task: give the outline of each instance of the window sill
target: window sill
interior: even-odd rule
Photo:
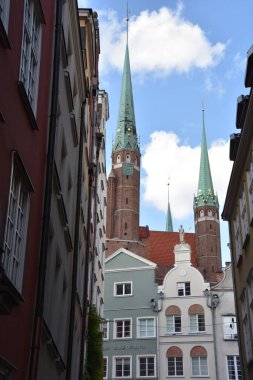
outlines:
[[[4,273],[4,272],[3,268],[0,268],[0,315],[6,315],[10,314],[12,309],[16,306],[18,306],[21,302],[25,302],[23,298],[11,282]]]
[[[242,248],[245,249],[249,241],[250,237],[251,236],[247,233],[244,240]]]
[[[238,268],[241,264],[242,262],[242,255],[240,254],[237,260],[237,264],[236,264]]]
[[[22,81],[18,81],[18,86],[22,100],[24,104],[25,108],[27,112],[28,117],[30,121],[32,129],[36,130],[40,130],[39,129],[34,113],[28,98],[24,85]]]
[[[183,334],[183,332],[176,332],[172,333],[165,333],[165,336],[182,336]]]
[[[0,20],[0,40],[4,48],[8,49],[12,49],[11,48],[9,41],[8,36],[7,34],[4,26],[1,19]]]

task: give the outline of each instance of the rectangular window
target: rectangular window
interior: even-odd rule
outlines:
[[[114,295],[117,296],[131,296],[132,294],[132,282],[123,282],[121,283],[114,283]]]
[[[205,318],[204,314],[190,314],[190,333],[194,333],[205,332]]]
[[[103,322],[102,326],[103,340],[108,340],[109,338],[109,321],[104,321],[106,322]]]
[[[155,356],[138,356],[137,361],[137,369],[138,377],[155,377],[156,375],[156,369],[155,360]]]
[[[183,357],[175,357],[171,356],[173,357],[168,357],[168,376],[183,376]]]
[[[240,213],[241,221],[242,237],[242,241],[244,245],[244,243],[246,238],[249,233],[249,226],[248,219],[246,202],[245,185],[243,184],[242,192],[240,197],[239,199]]]
[[[120,378],[130,378],[131,376],[131,357],[129,356],[125,356],[123,357],[114,357],[114,361],[113,362],[114,364],[113,377]]]
[[[192,376],[197,376],[195,377],[204,376],[208,376],[208,370],[207,357],[203,356],[198,356],[200,357],[192,357]]]
[[[0,18],[5,29],[5,30],[7,34],[8,29],[9,13],[10,0],[0,0]]]
[[[240,357],[238,356],[229,356],[231,355],[227,356],[227,361],[228,375],[228,379],[231,380],[242,380],[242,374],[240,361]]]
[[[18,166],[14,158],[11,180],[8,209],[5,232],[4,246],[3,265],[8,277],[17,289],[21,292],[22,287],[23,273],[24,266],[26,245],[28,222],[29,215],[30,197],[29,189],[25,180],[25,173],[22,173],[22,168]]]
[[[170,315],[168,316],[167,317],[167,333],[171,334],[180,333],[181,333],[181,315]]]
[[[189,295],[191,294],[190,287],[190,282],[180,282],[176,284],[178,285],[177,286],[178,296],[184,296]]]
[[[156,336],[155,325],[155,318],[151,317],[152,318],[138,318],[137,321],[137,337],[140,338],[149,338],[154,337]]]
[[[20,77],[20,81],[22,82],[27,94],[28,99],[32,108],[35,113],[36,111],[37,95],[38,91],[39,75],[40,52],[41,46],[42,35],[41,20],[41,16],[39,8],[36,0],[25,0],[24,15],[23,37],[22,41],[21,54]]]
[[[103,360],[103,379],[108,379],[108,357],[104,357]]]
[[[115,327],[114,334],[114,338],[117,339],[131,338],[132,336],[131,325],[132,323],[131,319],[121,319],[119,320],[115,319],[114,322],[114,329]]]
[[[253,218],[253,152],[251,152],[249,165],[247,173],[247,184],[249,200],[250,221],[251,222]]]
[[[237,261],[239,260],[242,254],[242,246],[241,237],[239,220],[238,211],[238,207],[236,207],[236,209],[234,213],[233,227],[234,229],[235,247],[235,249]]]
[[[247,299],[246,290],[244,289],[241,296],[242,317],[243,319],[243,331],[244,341],[244,345],[243,349],[245,350],[247,363],[248,363],[252,360],[253,356],[252,351],[252,345],[250,329],[248,312],[249,312],[247,303]]]
[[[224,340],[236,340],[238,339],[237,330],[237,324],[236,317],[234,316],[227,316],[223,317],[223,334]]]

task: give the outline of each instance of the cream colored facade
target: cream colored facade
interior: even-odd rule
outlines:
[[[108,96],[106,92],[101,89],[98,93],[97,125],[100,141],[100,148],[98,153],[97,172],[97,181],[96,192],[97,196],[94,200],[96,203],[94,211],[96,211],[96,237],[95,244],[94,267],[93,280],[94,282],[92,296],[92,302],[96,307],[97,311],[100,316],[103,316],[104,300],[104,278],[105,256],[105,237],[107,194],[106,161],[105,163],[106,122],[109,117],[109,109]]]
[[[222,280],[215,286],[211,288],[208,301],[211,305],[211,298],[213,295],[217,295],[219,301],[216,306],[212,309],[213,317],[213,329],[215,337],[215,347],[217,358],[217,368],[218,380],[229,379],[233,378],[232,374],[233,368],[235,371],[235,379],[237,380],[242,379],[241,368],[241,363],[239,353],[237,323],[235,308],[233,283],[232,268],[230,262],[224,269],[224,275]]]
[[[180,376],[186,379],[190,379],[195,376],[206,377],[216,380],[215,364],[214,339],[212,325],[212,314],[210,309],[207,305],[207,300],[204,291],[210,291],[209,283],[206,283],[202,275],[196,268],[191,265],[191,260],[190,246],[186,244],[175,245],[174,253],[175,255],[175,266],[167,274],[164,279],[163,285],[159,287],[158,294],[160,299],[159,324],[159,345],[160,380],[170,377]],[[167,369],[170,364],[170,370]]]
[[[167,274],[164,279],[163,285],[158,288],[158,314],[159,318],[158,329],[158,347],[159,379],[164,380],[168,378],[181,377],[186,379],[199,378],[206,378],[217,380],[242,379],[241,374],[238,346],[231,265],[224,270],[223,279],[215,286],[211,288],[209,283],[205,282],[201,272],[191,265],[191,247],[187,244],[180,244],[175,246],[174,252],[175,256],[175,265]],[[233,377],[234,372],[237,377]]]

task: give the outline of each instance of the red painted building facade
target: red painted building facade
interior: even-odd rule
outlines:
[[[0,140],[1,144],[0,157],[0,250],[1,254],[0,269],[0,375],[22,380],[26,378],[31,346],[39,260],[43,207],[49,109],[51,88],[52,58],[55,15],[55,2],[43,0],[23,1],[17,1],[5,0],[0,7],[0,79],[1,86],[0,109]]]

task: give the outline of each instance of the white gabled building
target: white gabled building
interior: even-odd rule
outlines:
[[[216,379],[215,366],[214,339],[212,325],[212,314],[210,309],[207,305],[207,300],[204,291],[210,289],[199,270],[192,266],[191,261],[191,247],[187,244],[180,244],[175,246],[174,252],[175,256],[175,265],[167,274],[164,279],[163,285],[159,287],[158,295],[160,299],[159,324],[159,347],[160,377],[161,380],[171,377],[183,377],[186,379],[190,379],[194,377],[207,377],[214,380]]]
[[[163,284],[158,290],[159,307],[158,318],[158,353],[160,380],[164,380],[171,377],[181,377],[185,379],[200,378],[208,378],[214,380],[242,380],[238,348],[236,322],[231,271],[230,266],[225,269],[223,278],[217,285],[210,288],[210,284],[205,281],[200,271],[191,264],[191,249],[189,244],[177,244],[174,249],[175,265],[167,274],[164,279]]]

